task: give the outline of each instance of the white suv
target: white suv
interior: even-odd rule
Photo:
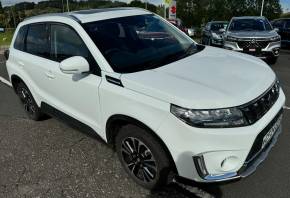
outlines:
[[[96,133],[115,148],[122,164],[130,176],[139,184],[150,189],[155,188],[167,182],[168,174],[200,182],[212,182],[236,179],[249,175],[265,158],[281,131],[282,108],[285,101],[285,96],[273,71],[263,61],[248,55],[221,49],[199,45],[164,19],[145,10],[133,8],[109,9],[81,11],[62,14],[55,14],[33,17],[19,24],[13,39],[7,63],[10,79],[28,114],[34,120],[39,120],[43,114],[59,117],[83,130]]]

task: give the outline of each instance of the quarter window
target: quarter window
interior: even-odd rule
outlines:
[[[14,44],[14,48],[18,50],[23,51],[25,50],[25,44],[24,46],[25,41],[25,37],[27,32],[28,26],[22,26],[19,30],[16,38]]]
[[[29,26],[28,32],[26,40],[26,51],[31,54],[39,56],[46,58],[49,58],[50,56],[50,49],[48,41],[48,26],[45,24],[34,24]]]

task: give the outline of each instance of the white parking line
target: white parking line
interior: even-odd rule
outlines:
[[[284,109],[289,110],[290,110],[290,107],[284,106]]]
[[[5,79],[1,77],[0,78],[0,82],[1,82],[9,86],[10,87],[12,87],[12,84],[8,81]]]

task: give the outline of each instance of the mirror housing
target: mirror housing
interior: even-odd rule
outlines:
[[[280,31],[279,28],[274,28],[275,31],[278,32]]]
[[[79,74],[86,73],[90,71],[89,64],[86,59],[80,56],[73,56],[75,57],[71,57],[64,60],[60,63],[60,67],[59,65],[61,71],[66,74]]]
[[[225,28],[221,28],[222,29],[218,29],[220,30],[218,31],[223,33],[227,30]]]

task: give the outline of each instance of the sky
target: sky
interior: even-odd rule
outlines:
[[[5,6],[21,2],[25,1],[32,2],[38,2],[42,0],[0,0],[1,1],[3,6]],[[280,1],[282,5],[284,13],[285,12],[290,12],[290,0],[280,0]],[[148,2],[156,4],[158,4],[162,3],[162,0],[148,0]],[[131,0],[122,0],[120,1],[124,1],[126,2]]]

